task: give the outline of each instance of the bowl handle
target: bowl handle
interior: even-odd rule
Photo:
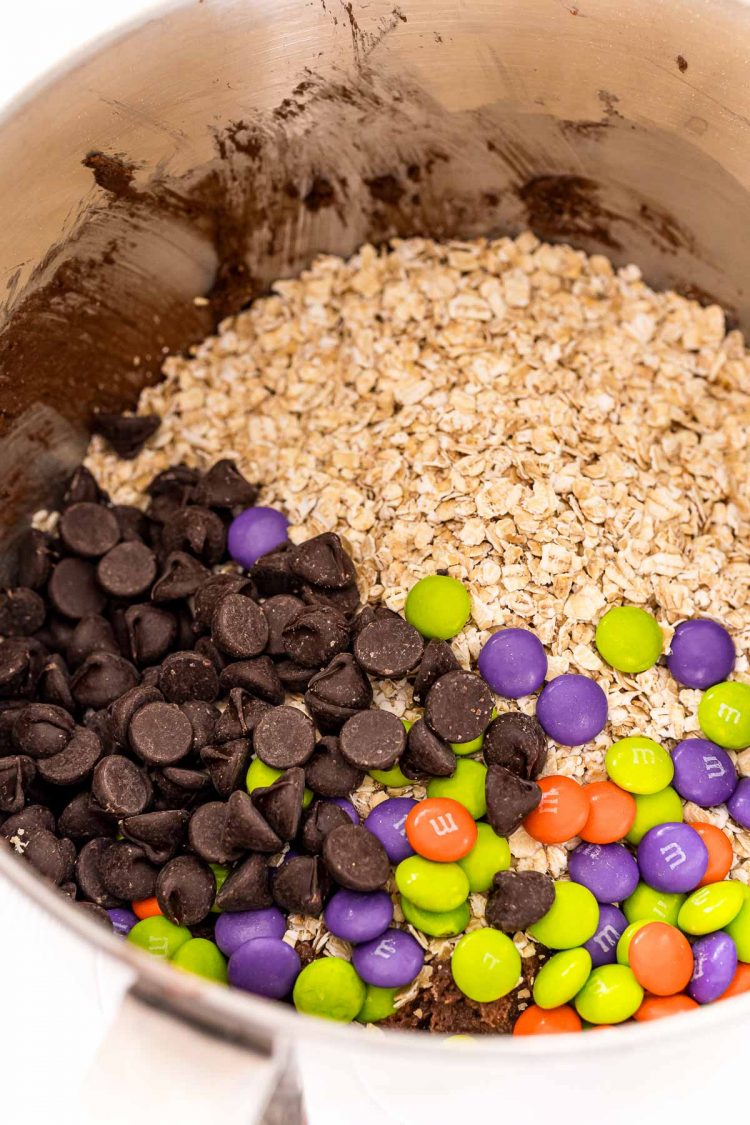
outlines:
[[[79,1125],[129,1125],[151,1112],[166,1121],[179,1121],[180,1125],[199,1125],[218,1120],[224,1125],[304,1125],[305,1117],[295,1069],[287,1049],[252,1046],[185,1018],[184,1012],[177,1018],[140,993],[137,984],[125,994],[122,1005],[93,1062],[80,1094]]]

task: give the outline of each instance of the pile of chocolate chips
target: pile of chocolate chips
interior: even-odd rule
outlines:
[[[233,517],[256,502],[257,490],[225,459],[203,474],[179,464],[151,481],[146,510],[111,504],[87,469],[79,468],[66,488],[56,535],[31,529],[20,552],[17,585],[0,593],[0,836],[62,891],[109,924],[106,910],[155,895],[165,917],[210,937],[217,905],[223,912],[262,908],[274,904],[291,913],[319,915],[335,885],[366,892],[386,885],[391,868],[382,844],[329,799],[350,796],[369,770],[396,766],[415,782],[453,775],[457,758],[448,743],[469,742],[485,731],[488,820],[499,834],[509,835],[540,799],[536,778],[546,758],[546,740],[535,720],[516,712],[492,720],[493,698],[481,676],[461,669],[447,642],[423,639],[401,616],[381,606],[361,608],[354,566],[335,533],[281,545],[241,574],[226,554],[226,530]],[[536,875],[539,887],[508,879],[490,898],[491,923],[512,931],[549,905],[552,881]],[[425,712],[408,733],[395,715],[373,707],[372,679],[412,679],[414,700]],[[272,785],[247,792],[244,779],[253,756],[284,773]],[[275,871],[268,864],[289,843],[292,855]],[[227,865],[231,871],[218,890],[212,865]],[[286,703],[287,694],[304,697],[307,713]],[[303,810],[305,786],[316,798]]]

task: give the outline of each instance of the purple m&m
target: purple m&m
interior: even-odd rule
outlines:
[[[334,935],[353,943],[368,942],[382,934],[390,926],[393,919],[393,904],[390,897],[385,891],[357,892],[345,889],[341,889],[334,894],[326,906],[324,916],[325,924]]]
[[[539,639],[530,631],[518,628],[507,628],[493,634],[482,648],[478,658],[478,671],[493,691],[507,698],[517,698],[536,692],[543,684],[547,671],[547,659],[545,651]]]
[[[571,879],[590,890],[598,902],[611,903],[623,901],[634,891],[639,881],[639,869],[636,860],[624,846],[618,843],[600,844],[584,843],[575,848],[569,857],[569,871]]]
[[[704,690],[727,679],[734,666],[735,658],[735,647],[729,633],[719,624],[709,619],[694,619],[678,624],[673,636],[667,661],[671,673],[679,683],[689,687]]]
[[[281,1000],[290,992],[301,970],[301,963],[298,953],[280,938],[262,937],[245,942],[231,955],[228,965],[228,977],[230,985],[255,994]]]
[[[111,908],[107,912],[115,932],[125,937],[139,920],[134,912],[125,908]]]
[[[360,818],[352,802],[345,798],[333,798],[328,799],[328,803],[336,805],[344,811],[352,822],[353,824],[358,825],[360,824]]]
[[[536,716],[547,735],[562,745],[577,746],[591,741],[603,730],[607,719],[607,698],[601,687],[590,678],[576,674],[563,674],[551,680],[543,689],[537,701]]]
[[[263,555],[275,549],[287,540],[289,522],[282,513],[274,509],[266,507],[253,507],[242,511],[230,524],[227,535],[227,549],[232,558],[243,567],[250,568]]]
[[[277,907],[219,914],[215,926],[215,941],[225,955],[230,956],[244,943],[259,938],[282,938],[287,928],[286,919]]]
[[[371,941],[356,947],[352,954],[352,962],[358,974],[365,983],[380,987],[401,987],[412,982],[419,973],[423,965],[424,955],[422,948],[414,938],[405,931],[393,928]]]
[[[590,953],[593,968],[606,964],[616,963],[617,944],[628,924],[627,920],[623,912],[617,906],[602,904],[599,910],[599,920],[595,934],[584,944],[584,948]]]
[[[394,797],[386,800],[374,808],[365,819],[364,827],[380,840],[391,863],[397,864],[415,853],[407,839],[405,829],[406,818],[417,802],[411,798],[403,797]]]
[[[750,777],[744,777],[739,780],[732,794],[726,801],[727,810],[737,824],[744,828],[750,828]]]
[[[703,879],[708,865],[708,849],[699,834],[687,824],[668,821],[649,830],[639,844],[637,858],[643,880],[655,890],[673,893],[684,893],[695,889]]]
[[[725,932],[716,932],[697,939],[693,944],[694,968],[693,974],[687,988],[688,994],[700,1005],[716,1000],[724,993],[731,983],[737,967],[737,950],[733,939]]]
[[[706,808],[724,803],[733,793],[737,784],[737,774],[732,760],[725,750],[709,740],[701,738],[691,738],[682,741],[676,746],[672,754],[674,769],[673,785],[682,798],[693,802],[701,807]]]

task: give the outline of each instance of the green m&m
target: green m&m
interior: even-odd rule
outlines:
[[[640,920],[659,921],[675,926],[678,924],[678,915],[686,896],[680,893],[657,891],[641,881],[627,899],[622,903],[622,909],[629,924]]]
[[[534,939],[552,949],[565,950],[584,945],[595,933],[599,922],[599,905],[590,890],[578,883],[556,881],[554,887],[555,898],[552,906],[545,915],[530,927],[528,931]]]
[[[192,938],[180,946],[172,958],[172,963],[180,968],[219,983],[227,983],[227,965],[226,960],[214,942],[201,938]]]
[[[681,906],[678,917],[678,925],[685,933],[696,936],[706,935],[729,926],[741,911],[746,901],[744,889],[736,880],[725,880],[705,885],[692,892]]]
[[[633,937],[639,930],[653,921],[653,919],[641,919],[630,923],[623,932],[618,941],[616,949],[616,959],[618,964],[625,965],[629,965],[629,948]]]
[[[310,962],[300,973],[293,988],[293,1001],[297,1010],[303,1013],[342,1022],[349,1022],[356,1019],[366,1000],[366,986],[357,974],[350,962],[338,957],[324,957]]]
[[[214,875],[216,886],[216,896],[219,893],[230,872],[230,868],[226,865],[216,864],[209,864]],[[211,907],[211,913],[221,913],[221,909],[215,904]]]
[[[655,740],[642,736],[631,736],[622,739],[615,743],[607,750],[605,758],[605,767],[610,778],[623,789],[634,794],[653,794],[669,786],[674,774],[674,767],[670,755]]]
[[[173,958],[180,946],[191,940],[192,936],[190,930],[186,927],[176,925],[160,914],[148,917],[136,923],[128,933],[127,940],[159,958],[168,960]]]
[[[427,792],[428,797],[446,797],[454,799],[463,805],[475,819],[480,819],[487,811],[485,787],[487,768],[483,763],[468,759],[458,759],[453,776],[446,778],[434,778],[428,783]]]
[[[633,1016],[640,1006],[644,993],[631,969],[621,964],[608,964],[594,969],[583,988],[576,997],[574,1002],[576,1010],[582,1019],[594,1024],[615,1024],[623,1022]]]
[[[709,688],[703,695],[698,708],[698,718],[701,729],[707,738],[724,748],[738,750],[750,747],[750,685],[734,681],[725,681]]]
[[[459,989],[470,999],[479,1002],[491,1002],[506,995],[517,985],[521,972],[521,957],[510,937],[495,929],[483,928],[464,935],[456,945],[452,955],[451,968],[454,981]]]
[[[477,838],[470,852],[465,856],[457,861],[467,876],[471,892],[487,893],[492,886],[494,876],[497,872],[506,870],[510,867],[511,855],[508,841],[496,833],[488,823],[477,823]]]
[[[545,1009],[556,1008],[571,1001],[585,984],[592,970],[592,958],[585,948],[575,948],[556,953],[539,970],[533,985],[533,999],[538,1006]]]
[[[256,789],[270,786],[287,771],[269,766],[256,757],[251,762],[246,774],[246,788],[248,793],[252,793]],[[307,808],[313,800],[313,793],[307,786],[304,790],[303,803],[303,808]]]
[[[670,785],[656,793],[635,795],[636,815],[630,830],[625,837],[629,843],[637,845],[650,829],[664,823],[677,823],[683,821],[683,805],[680,796]]]
[[[470,617],[471,604],[468,592],[461,582],[447,575],[429,575],[419,580],[409,591],[404,608],[404,617],[424,637],[448,640],[461,631]]]
[[[642,672],[650,668],[658,661],[663,649],[663,636],[660,628],[653,616],[641,608],[633,606],[621,606],[610,609],[598,623],[595,635],[596,646],[603,659],[611,666],[620,671],[633,674]]]
[[[402,772],[397,764],[388,770],[379,770],[375,769],[368,771],[370,776],[384,786],[388,788],[401,788],[410,786],[414,784],[413,780],[408,779]]]
[[[365,1024],[378,1022],[391,1016],[395,1011],[394,999],[399,988],[390,988],[367,985],[365,1000],[356,1018],[361,1023]]]
[[[420,908],[402,895],[400,905],[406,921],[420,931],[430,936],[437,937],[455,936],[463,932],[468,924],[470,917],[469,903],[464,902],[452,910],[438,911],[428,911]]]
[[[746,897],[743,906],[731,922],[727,925],[726,930],[735,942],[738,959],[744,963],[750,962],[750,900]]]
[[[436,862],[414,855],[400,862],[395,870],[395,879],[399,892],[417,907],[423,910],[438,913],[455,910],[465,902],[469,893],[469,881],[463,870],[455,862]]]

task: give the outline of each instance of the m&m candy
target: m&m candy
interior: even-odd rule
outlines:
[[[621,606],[610,609],[596,627],[595,642],[601,656],[609,664],[618,670],[632,674],[642,672],[652,667],[661,656],[663,645],[662,631],[653,616],[641,608],[633,606]]]
[[[474,819],[464,805],[453,799],[442,797],[429,797],[417,804],[408,814],[405,826],[407,838],[415,852],[427,859],[442,862],[449,862],[462,859],[471,851],[477,839],[477,827]]]
[[[404,608],[404,617],[424,637],[445,640],[452,638],[464,628],[471,614],[471,601],[466,587],[458,580],[447,575],[429,575],[419,580],[409,591]]]
[[[681,623],[676,627],[670,646],[667,661],[671,673],[679,683],[687,687],[704,690],[727,679],[734,666],[735,658],[735,646],[727,631],[719,624],[709,619],[693,619]]]

